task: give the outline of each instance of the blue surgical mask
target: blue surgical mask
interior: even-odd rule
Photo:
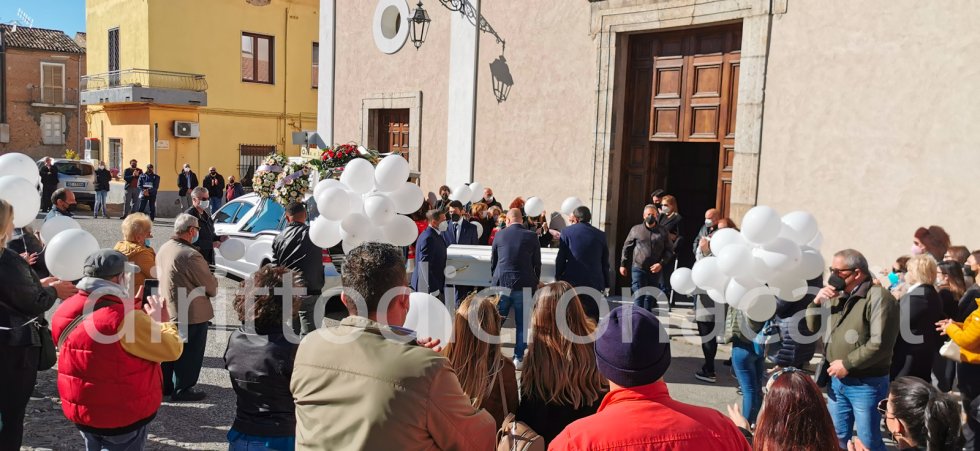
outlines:
[[[151,242],[149,238],[148,238],[144,240],[144,243],[145,247],[151,247]]]
[[[890,272],[888,275],[888,279],[890,283],[890,288],[895,287],[900,283],[899,274],[894,272]]]
[[[196,233],[194,236],[194,237],[191,242],[192,243],[196,243],[199,239],[200,233]]]
[[[201,200],[200,203],[200,208],[203,209],[208,209],[209,207],[210,201],[208,200]]]

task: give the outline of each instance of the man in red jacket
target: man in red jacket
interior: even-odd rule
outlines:
[[[549,450],[666,450],[691,449],[749,451],[750,447],[744,437],[732,422],[716,410],[681,403],[670,398],[666,384],[662,379],[669,366],[671,358],[668,335],[654,315],[647,310],[629,305],[615,308],[607,318],[608,326],[594,345],[598,369],[610,382],[610,391],[604,398],[596,414],[573,422],[550,444]]]
[[[162,400],[162,376],[160,362],[177,360],[184,348],[175,325],[169,321],[168,311],[159,298],[151,295],[141,310],[128,295],[123,283],[128,258],[115,250],[101,250],[87,257],[84,266],[85,277],[78,282],[79,293],[63,301],[52,318],[52,338],[59,344],[58,385],[64,415],[80,430],[88,449],[112,449],[143,450],[147,436],[147,426],[155,416]]]

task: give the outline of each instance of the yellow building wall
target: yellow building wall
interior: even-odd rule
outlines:
[[[136,68],[147,69],[150,65],[148,48],[150,29],[149,23],[150,19],[148,4],[159,0],[86,0],[86,30],[88,37],[86,50],[87,54],[87,74],[100,74],[108,72],[108,31],[113,28],[119,28],[120,52],[120,69]]]
[[[152,136],[149,121],[149,110],[139,105],[127,108],[117,108],[106,110],[99,107],[90,107],[89,135],[101,139],[104,149],[104,159],[108,160],[108,144],[110,139],[118,139],[122,142],[124,160],[122,164],[123,168],[128,167],[128,161],[135,158],[141,167],[152,161]]]

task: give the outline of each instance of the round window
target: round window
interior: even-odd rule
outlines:
[[[374,16],[373,27],[374,40],[378,49],[387,54],[392,54],[399,51],[407,41],[409,33],[409,29],[406,19],[411,16],[406,0],[379,0]]]

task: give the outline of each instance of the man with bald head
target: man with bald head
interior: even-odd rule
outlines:
[[[718,345],[717,338],[724,327],[724,314],[716,314],[717,307],[713,300],[705,294],[695,295],[695,320],[701,341],[701,345],[704,358],[704,364],[694,375],[696,379],[711,383],[716,383],[716,377],[714,363]],[[709,238],[717,230],[719,222],[722,218],[719,210],[712,208],[706,211],[704,223],[694,241],[693,251],[696,260],[700,260],[706,256],[710,255]],[[723,306],[721,312],[725,312]]]
[[[525,228],[521,211],[515,208],[506,212],[507,226],[496,233],[492,247],[491,258],[492,286],[507,289],[502,293],[498,306],[500,315],[506,319],[513,307],[515,312],[516,338],[514,361],[516,367],[520,369],[526,347],[525,338],[525,313],[529,313],[533,291],[537,287],[541,272],[541,255],[539,242],[535,233]],[[529,312],[525,312],[525,298],[529,301],[527,305]]]
[[[693,252],[697,260],[710,254],[708,243],[708,239],[712,233],[717,230],[718,223],[722,218],[719,210],[714,208],[706,210],[704,224],[701,228],[693,244],[694,245]]]

